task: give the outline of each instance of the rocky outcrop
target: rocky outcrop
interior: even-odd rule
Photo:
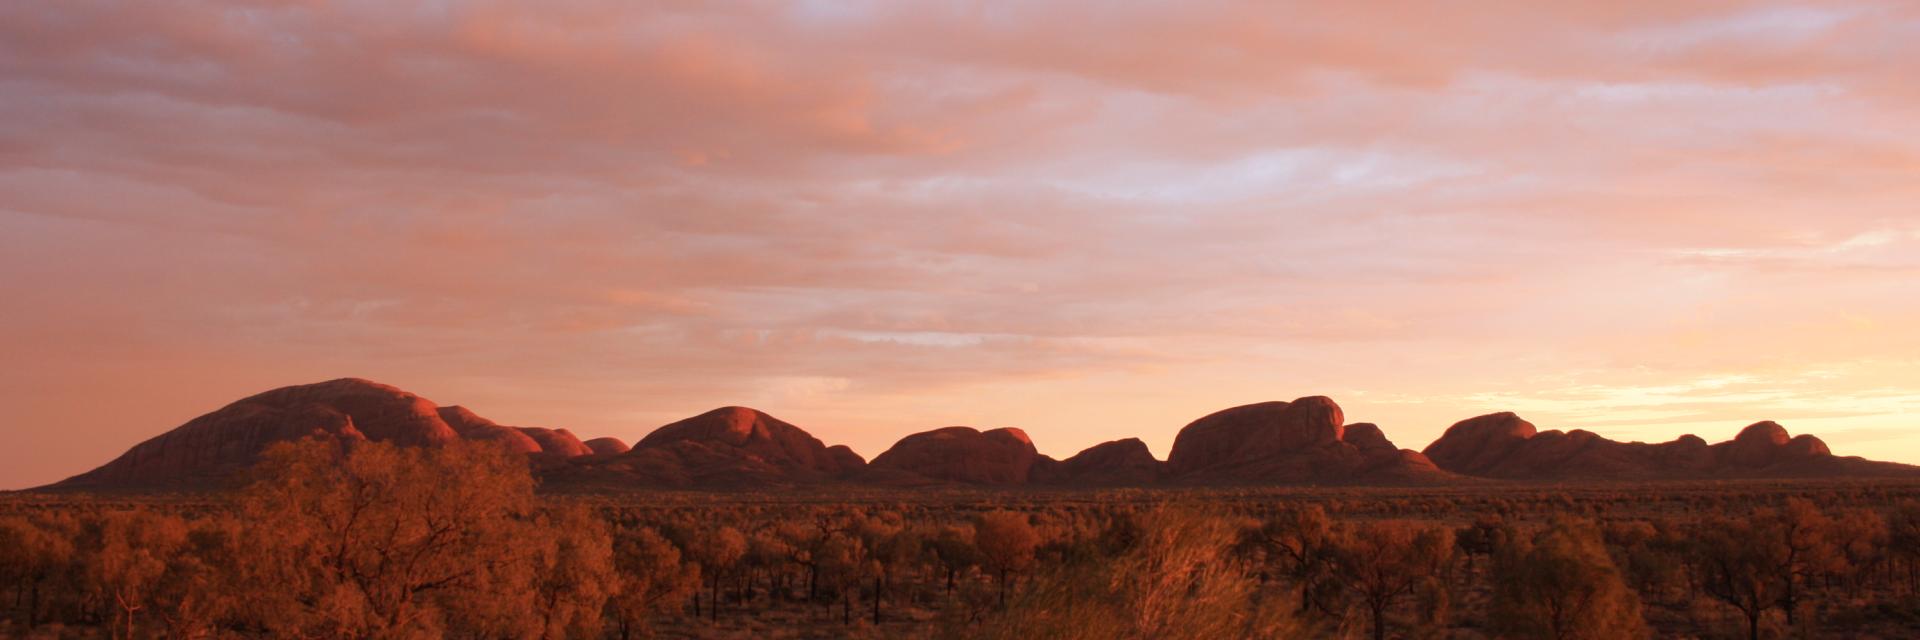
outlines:
[[[1167,471],[1173,479],[1185,483],[1349,483],[1365,481],[1408,482],[1444,479],[1446,475],[1420,454],[1395,448],[1375,424],[1345,425],[1342,409],[1329,398],[1314,396],[1287,402],[1266,402],[1227,409],[1198,419],[1179,431],[1167,462]]]
[[[587,446],[576,436],[567,429],[553,429],[537,427],[517,427],[518,430],[540,445],[541,453],[547,456],[561,458],[569,458],[592,455],[594,451]]]
[[[724,407],[661,427],[630,447],[614,437],[583,441],[568,430],[500,425],[460,406],[442,406],[389,385],[348,378],[267,391],[238,401],[139,444],[98,469],[68,479],[55,487],[93,489],[171,489],[231,486],[272,444],[316,436],[350,444],[382,441],[400,446],[438,446],[461,440],[492,442],[525,455],[545,488],[771,488],[843,483],[895,486],[940,484],[1090,486],[1403,483],[1452,482],[1468,477],[1521,480],[1891,476],[1920,476],[1920,468],[1833,455],[1825,443],[1811,435],[1794,436],[1776,422],[1758,422],[1718,445],[1690,435],[1665,443],[1616,442],[1585,430],[1541,430],[1513,413],[1497,413],[1460,421],[1421,453],[1397,448],[1377,425],[1347,424],[1340,406],[1323,396],[1234,407],[1202,417],[1179,431],[1166,463],[1155,459],[1142,441],[1132,438],[1102,443],[1058,462],[1042,454],[1020,429],[945,428],[906,436],[870,464],[846,446],[828,446],[798,427],[747,407]]]
[[[634,450],[665,449],[683,443],[695,443],[757,459],[775,467],[823,477],[834,476],[855,470],[858,465],[844,455],[830,452],[825,444],[807,432],[791,424],[753,409],[735,406],[718,409],[661,427],[648,435],[634,446]]]
[[[460,437],[439,415],[438,407],[426,399],[387,385],[349,378],[313,384],[280,388],[242,399],[139,444],[106,465],[59,483],[64,487],[119,488],[167,488],[230,483],[268,447],[276,443],[317,436],[342,440],[390,442],[404,446],[430,446],[454,441]]]
[[[464,407],[456,405],[438,408],[437,414],[464,439],[499,442],[510,450],[525,454],[537,454],[543,451],[542,445],[520,429],[500,425],[477,415]]]
[[[1508,412],[1472,418],[1453,425],[1424,452],[1440,468],[1463,475],[1516,480],[1602,479],[1634,480],[1663,479],[1877,475],[1905,475],[1915,471],[1910,467],[1834,456],[1823,442],[1809,434],[1792,438],[1784,427],[1769,421],[1748,426],[1733,440],[1713,445],[1692,434],[1664,443],[1617,442],[1588,431],[1539,431],[1531,424]]]
[[[1138,486],[1151,484],[1160,480],[1164,473],[1165,464],[1154,457],[1144,442],[1135,437],[1098,444],[1059,462],[1045,460],[1037,465],[1033,475],[1036,482],[1080,486]]]
[[[772,488],[829,482],[860,470],[866,462],[845,446],[830,447],[800,428],[759,411],[743,407],[723,407],[658,428],[620,455],[592,457],[546,472],[546,483],[618,488],[671,487],[694,488]]]
[[[1025,485],[1030,479],[1032,469],[1041,459],[1029,437],[1022,430],[1010,428],[995,429],[983,432],[970,427],[956,426],[909,435],[875,458],[869,465],[874,472],[890,474],[907,473],[937,481],[997,485]]]

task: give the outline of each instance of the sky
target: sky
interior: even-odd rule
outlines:
[[[1759,419],[1823,437],[1837,453],[1920,464],[1920,3],[1904,2],[1055,2],[117,2],[0,2],[0,435],[0,489],[44,484],[99,465],[138,442],[255,391],[346,376],[375,379],[507,423],[637,439],[659,425],[725,404],[757,407],[870,458],[911,432],[951,425],[1022,428],[1056,458],[1106,440],[1139,436],[1162,458],[1182,425],[1226,406],[1322,394],[1416,450],[1461,418],[1512,410],[1545,429],[1585,428],[1619,440],[1726,439]]]

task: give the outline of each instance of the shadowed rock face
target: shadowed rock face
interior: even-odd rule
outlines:
[[[1383,481],[1402,482],[1443,479],[1446,475],[1420,454],[1397,449],[1374,424],[1343,425],[1344,416],[1338,405],[1328,398],[1315,396],[1288,402],[1268,402],[1227,409],[1201,418],[1180,430],[1166,465],[1173,478],[1187,482],[1255,483],[1260,482],[1330,482]]]
[[[1150,484],[1159,480],[1164,474],[1164,463],[1153,457],[1146,444],[1135,437],[1102,443],[1086,449],[1063,461],[1053,462],[1044,458],[1037,464],[1033,474],[1035,481],[1055,484],[1101,486],[1134,486]]]
[[[995,429],[983,432],[970,427],[955,426],[909,435],[872,461],[870,467],[879,472],[904,472],[939,481],[981,484],[1014,485],[1028,483],[1033,466],[1041,459],[1027,434],[1018,429]]]
[[[174,487],[227,482],[256,459],[271,444],[317,435],[348,441],[384,441],[406,446],[432,446],[456,440],[459,436],[440,416],[437,406],[423,398],[386,385],[350,378],[313,384],[281,388],[245,398],[142,443],[102,467],[59,483],[68,487]]]
[[[1461,474],[1502,479],[1625,479],[1783,477],[1826,475],[1900,475],[1914,473],[1912,467],[1833,456],[1824,443],[1809,434],[1791,438],[1786,429],[1772,422],[1757,423],[1744,429],[1734,440],[1712,445],[1691,434],[1666,443],[1617,442],[1586,431],[1537,431],[1534,426],[1509,412],[1473,418],[1456,424],[1425,450],[1428,457],[1443,469]]]

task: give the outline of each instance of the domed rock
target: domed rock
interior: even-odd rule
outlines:
[[[616,455],[625,453],[630,450],[630,446],[620,439],[611,437],[598,437],[582,443],[596,455]]]
[[[1536,427],[1510,411],[1480,416],[1459,422],[1448,428],[1441,438],[1431,444],[1422,452],[1440,468],[1452,472],[1473,475],[1487,475],[1525,442],[1537,435]]]
[[[957,426],[908,435],[867,465],[877,472],[908,472],[934,480],[980,484],[1016,485],[1028,482],[1032,468],[1040,458],[1029,437],[1020,429],[1002,428],[983,432],[970,427]]]
[[[1342,436],[1343,441],[1353,445],[1363,451],[1376,451],[1381,450],[1392,451],[1397,449],[1377,425],[1370,423],[1356,423],[1345,427]]]
[[[1080,485],[1141,485],[1151,483],[1159,479],[1163,472],[1164,464],[1153,456],[1145,443],[1135,437],[1102,443],[1088,448],[1067,459],[1048,466],[1048,481],[1054,483]]]
[[[1343,413],[1330,399],[1316,396],[1289,402],[1267,402],[1230,408],[1203,417],[1184,427],[1177,436],[1168,459],[1169,470],[1176,475],[1338,442],[1342,434]]]
[[[319,383],[280,388],[247,397],[141,443],[100,468],[64,481],[59,486],[156,488],[230,483],[270,445],[317,435],[345,440],[366,440],[390,442],[404,446],[440,445],[460,436],[439,416],[436,406],[428,400],[390,386],[359,379],[347,378]]]
[[[542,445],[527,434],[518,429],[500,425],[478,415],[462,406],[438,407],[437,414],[463,438],[470,440],[499,442],[512,451],[523,454],[537,454],[543,451]]]
[[[835,445],[827,448],[827,453],[837,468],[848,471],[857,470],[865,467],[867,463],[865,459],[846,445]]]
[[[1353,482],[1368,478],[1398,482],[1437,478],[1444,475],[1419,453],[1398,451],[1375,425],[1345,426],[1342,409],[1329,398],[1313,396],[1289,402],[1269,402],[1235,407],[1205,416],[1184,427],[1177,435],[1167,463],[1168,473],[1187,482],[1283,482],[1288,483]]]
[[[844,455],[829,453],[825,444],[802,429],[761,412],[746,407],[725,407],[661,427],[648,435],[634,446],[635,450],[663,447],[677,442],[694,441],[718,448],[756,457],[778,468],[806,471],[816,475],[832,476],[855,470]]]
[[[1818,458],[1832,455],[1831,449],[1820,439],[1810,434],[1803,434],[1794,437],[1782,446],[1782,454],[1789,459],[1799,459]]]
[[[594,452],[567,429],[553,429],[538,427],[517,427],[516,429],[538,443],[544,455],[559,458],[569,458],[590,455]]]
[[[1767,466],[1773,463],[1780,449],[1792,439],[1786,429],[1777,423],[1766,421],[1753,424],[1745,428],[1730,442],[1724,446],[1722,457],[1725,462],[1738,467],[1755,468]]]

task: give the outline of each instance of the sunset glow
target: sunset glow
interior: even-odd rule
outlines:
[[[1820,436],[1838,454],[1920,464],[1920,3],[1484,2],[1468,13],[1443,3],[609,2],[516,4],[0,2],[0,418],[11,441],[0,489],[43,485],[97,466],[138,442],[256,391],[349,376],[382,381],[504,422],[635,441],[660,425],[727,404],[755,407],[871,458],[906,434],[942,426],[1019,427],[1055,458],[1116,437],[1141,437],[1161,459],[1183,424],[1227,406],[1321,394],[1337,399],[1349,422],[1377,422],[1397,445],[1418,450],[1459,419],[1511,410],[1545,429],[1588,429],[1619,440],[1726,439],[1759,419]]]

